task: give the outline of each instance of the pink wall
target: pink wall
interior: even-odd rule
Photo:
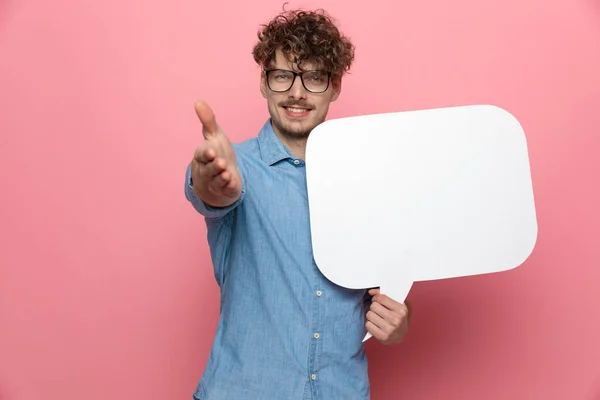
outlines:
[[[189,399],[205,364],[218,316],[218,290],[212,276],[203,222],[183,197],[183,171],[202,135],[192,106],[197,97],[208,99],[226,130],[236,141],[255,135],[268,114],[258,90],[259,75],[250,54],[257,26],[280,10],[282,1],[262,0],[260,7],[247,2],[157,1],[0,0],[0,400],[61,399]],[[290,4],[326,7],[358,45],[354,72],[345,80],[343,96],[333,107],[331,117],[475,103],[494,103],[511,111],[521,121],[528,136],[540,229],[537,247],[528,261],[516,270],[500,274],[417,284],[411,294],[416,312],[411,333],[403,345],[386,349],[371,339],[368,345],[372,368],[373,399],[499,399],[588,400],[600,398],[600,217],[600,3],[596,0],[545,1],[541,0],[373,1],[367,3],[333,0]]]

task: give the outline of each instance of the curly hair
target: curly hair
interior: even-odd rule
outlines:
[[[271,67],[275,59],[276,50],[280,49],[284,55],[301,69],[301,63],[306,62],[314,63],[315,67],[332,73],[333,77],[341,77],[349,70],[354,59],[354,51],[355,47],[348,38],[339,31],[331,17],[322,9],[312,11],[295,10],[291,11],[284,11],[267,24],[261,25],[262,29],[257,34],[259,40],[255,45],[252,53],[255,61],[265,70]]]

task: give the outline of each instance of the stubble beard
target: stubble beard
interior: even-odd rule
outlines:
[[[310,113],[314,113],[316,108],[315,106],[306,102],[289,100],[277,104],[278,112],[274,113],[275,118],[271,119],[274,127],[280,135],[291,141],[306,141],[311,132],[319,122],[315,124],[311,121],[294,121],[286,118],[284,108],[296,106],[302,108],[310,109]]]
[[[290,129],[286,128],[285,124],[278,120],[272,120],[274,126],[278,132],[288,140],[297,141],[306,140],[310,134],[313,128],[307,129]]]

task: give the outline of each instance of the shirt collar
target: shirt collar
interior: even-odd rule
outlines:
[[[258,142],[262,159],[264,161],[270,166],[275,164],[282,160],[293,158],[293,156],[277,136],[274,131],[270,119],[264,124],[258,136]]]

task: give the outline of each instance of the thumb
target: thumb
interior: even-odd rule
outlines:
[[[203,126],[202,132],[205,139],[207,139],[216,135],[218,131],[218,125],[214,113],[205,101],[200,100],[195,103],[195,111]]]

